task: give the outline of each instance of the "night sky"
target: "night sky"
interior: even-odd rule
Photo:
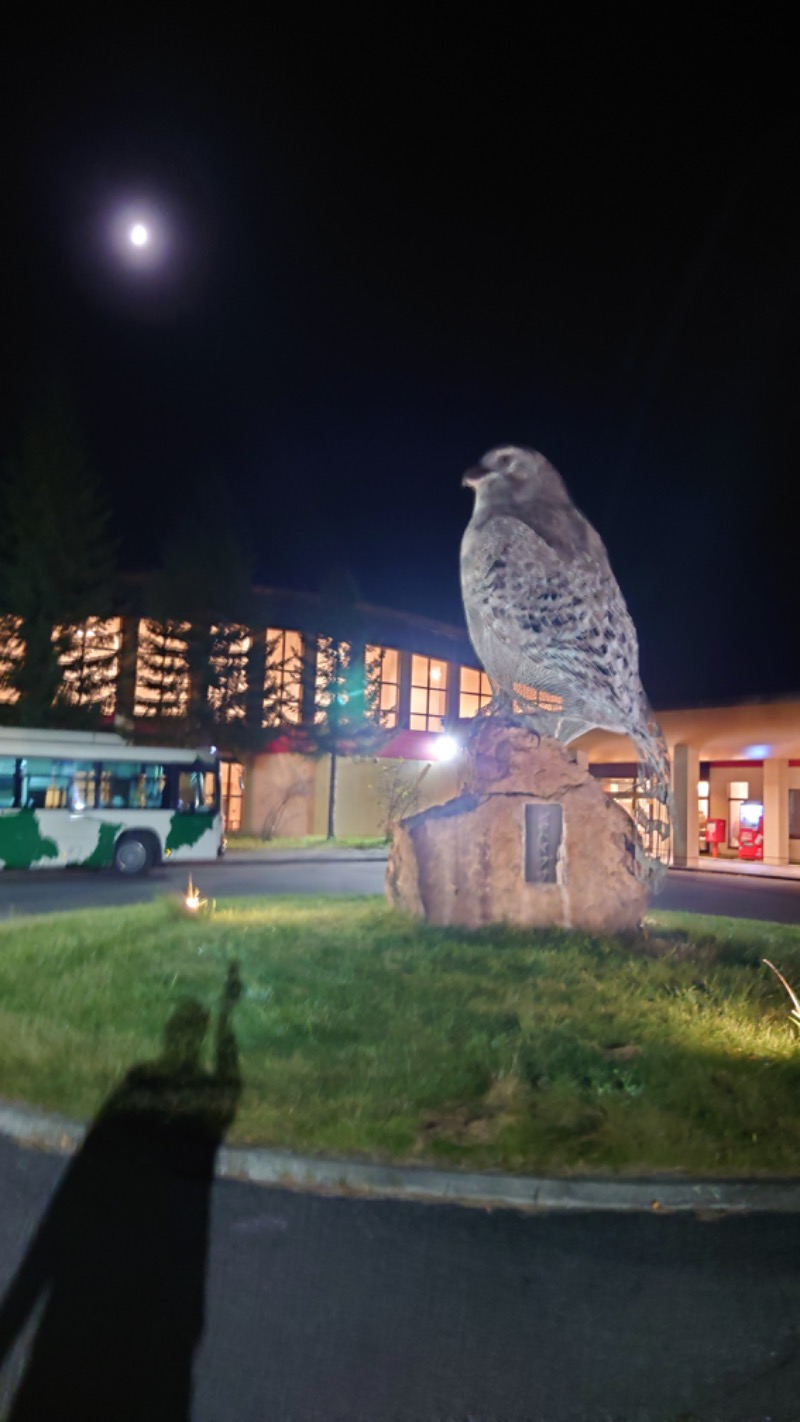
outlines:
[[[12,452],[25,408],[54,370],[66,378],[98,471],[108,489],[126,568],[152,567],[165,537],[198,502],[214,524],[229,512],[251,552],[260,582],[314,590],[332,564],[349,565],[366,600],[459,622],[458,548],[472,502],[459,477],[489,446],[512,441],[541,449],[560,469],[576,502],[601,533],[639,631],[643,680],[656,707],[797,691],[798,531],[794,512],[800,359],[800,245],[797,227],[798,120],[793,96],[746,33],[723,47],[603,31],[576,41],[464,21],[465,10],[393,11],[361,24],[353,10],[331,7],[328,20],[305,8],[250,33],[168,25],[7,45],[4,99],[4,346],[9,367],[2,387],[1,454]],[[160,268],[134,269],[111,249],[109,225],[136,200],[158,214],[170,245]]]

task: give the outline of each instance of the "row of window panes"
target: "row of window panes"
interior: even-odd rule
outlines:
[[[151,763],[113,761],[104,763],[36,757],[10,758],[0,758],[0,808],[65,809],[78,813],[86,809],[158,810],[169,809],[187,813],[198,811],[213,812],[218,804],[215,772],[188,766],[163,766]]]
[[[184,715],[188,699],[188,674],[185,667],[186,644],[180,634],[187,630],[185,624],[173,624],[166,630],[143,618],[138,626],[141,654],[137,667],[134,713],[136,717]],[[303,638],[299,631],[271,628],[267,630],[264,726],[301,721]],[[441,731],[447,712],[448,662],[415,654],[411,657],[412,681],[410,701],[410,729]],[[90,619],[82,629],[75,629],[73,648],[62,657],[67,688],[80,680],[82,662],[91,677],[91,665],[114,653],[113,669],[102,675],[110,680],[117,675],[121,628],[120,619]],[[366,650],[367,675],[379,680],[377,700],[381,724],[389,729],[397,726],[400,694],[400,655],[397,649],[369,645]],[[473,717],[491,699],[491,687],[486,673],[463,665],[459,669],[459,718]],[[243,715],[242,701],[245,689],[245,671],[240,665],[235,674],[236,685],[209,694],[213,705],[222,706],[227,698],[240,698],[240,704],[231,707],[230,715]],[[558,710],[560,697],[528,691],[545,710]],[[234,646],[234,652],[245,656],[251,645],[245,634]],[[113,695],[103,697],[103,711],[113,712]],[[7,660],[14,650],[8,636],[1,653]],[[85,693],[76,692],[73,699],[86,702],[95,699]],[[327,677],[318,663],[317,683],[320,688]],[[13,700],[13,693],[7,688],[0,700]]]

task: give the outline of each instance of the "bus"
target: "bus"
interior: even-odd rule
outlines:
[[[220,772],[218,756],[212,751],[132,746],[119,735],[108,733],[52,731],[0,727],[0,870],[76,866],[113,869],[120,875],[140,875],[161,862],[188,862],[219,857],[224,851],[224,834],[220,803]]]

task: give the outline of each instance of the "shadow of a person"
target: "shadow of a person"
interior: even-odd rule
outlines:
[[[165,1028],[162,1056],[132,1068],[101,1109],[67,1172],[0,1306],[0,1362],[44,1295],[45,1305],[9,1417],[14,1422],[80,1418],[82,1422],[187,1422],[190,1417],[192,1359],[203,1330],[210,1187],[218,1145],[234,1118],[241,1088],[238,1054],[230,1016],[241,991],[237,965],[230,966],[222,994],[217,1025],[215,1071],[204,1070],[202,1055],[211,1015],[197,1000],[187,999],[174,1010]]]

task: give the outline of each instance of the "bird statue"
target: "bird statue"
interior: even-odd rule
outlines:
[[[462,595],[471,642],[489,677],[493,695],[487,713],[520,716],[530,728],[568,744],[592,728],[629,735],[641,759],[633,807],[638,828],[637,871],[644,880],[656,877],[665,860],[670,814],[669,754],[640,682],[635,628],[598,533],[573,504],[561,476],[539,451],[512,446],[501,446],[488,452],[462,479],[476,493],[473,514],[463,536],[460,559]]]

